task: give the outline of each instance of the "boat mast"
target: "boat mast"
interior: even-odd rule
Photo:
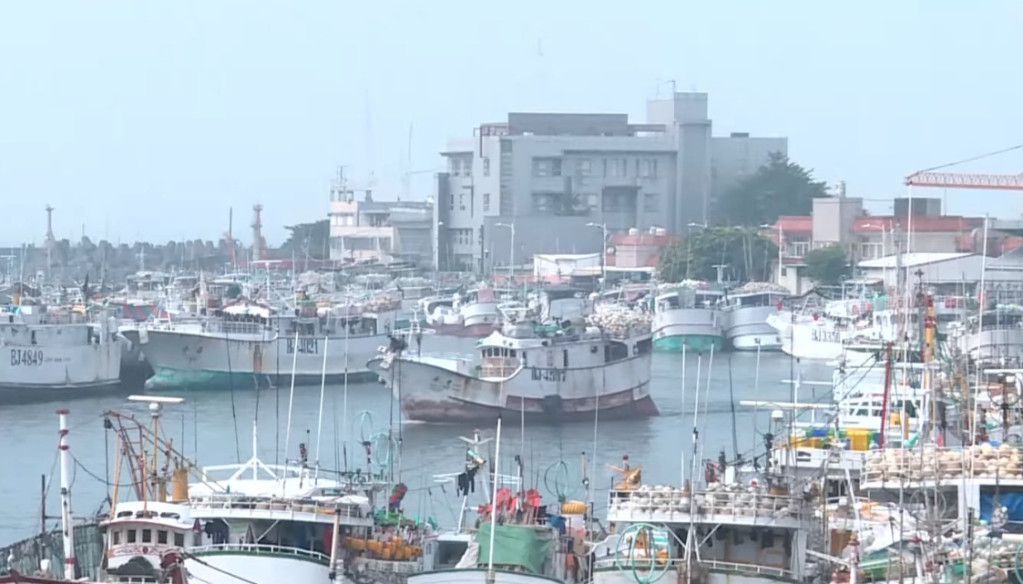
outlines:
[[[320,449],[322,433],[324,405],[325,399],[325,388],[327,361],[327,353],[329,342],[329,336],[325,336],[324,341],[324,351],[322,363],[321,380],[321,388],[319,405],[317,438],[315,455],[316,463],[316,471],[315,478],[318,478],[320,467]]]
[[[493,484],[493,488],[491,496],[491,522],[489,538],[487,581],[492,584],[495,580],[495,575],[493,566],[494,554],[495,537],[497,525],[497,496],[499,484],[499,464],[501,433],[501,417],[499,416],[497,422],[495,453],[494,461],[492,466],[494,470]]]
[[[62,534],[64,558],[64,577],[72,580],[78,577],[75,568],[74,545],[74,537],[71,507],[71,490],[72,458],[69,450],[68,437],[69,432],[68,425],[68,417],[70,413],[68,409],[60,409],[56,411],[59,416],[59,451],[61,474],[61,504]]]

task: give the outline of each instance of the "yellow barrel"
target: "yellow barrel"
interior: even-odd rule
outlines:
[[[585,502],[573,500],[562,502],[561,510],[562,514],[569,515],[573,515],[584,514],[587,509]]]

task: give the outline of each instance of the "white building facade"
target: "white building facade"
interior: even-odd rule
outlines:
[[[439,175],[435,211],[435,263],[440,269],[486,271],[513,262],[524,265],[536,253],[594,253],[602,250],[601,234],[625,233],[632,227],[645,231],[656,226],[675,233],[683,232],[690,223],[707,224],[714,196],[764,164],[772,152],[787,153],[787,138],[754,138],[745,133],[712,138],[706,93],[676,93],[674,97],[648,102],[646,124],[630,123],[626,114],[546,114],[510,113],[506,122],[480,125],[471,139],[453,143],[441,154],[447,159],[447,171]]]

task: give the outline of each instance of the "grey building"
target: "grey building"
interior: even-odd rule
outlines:
[[[372,192],[367,190],[362,201],[357,201],[353,190],[332,189],[329,215],[330,223],[330,259],[342,261],[382,261],[399,259],[427,266],[434,264],[435,256],[432,247],[434,236],[433,204],[429,202],[391,201],[377,201],[373,199]]]
[[[626,114],[554,114],[510,113],[506,122],[485,124],[475,129],[473,139],[453,142],[441,154],[447,159],[447,171],[439,174],[435,210],[435,264],[442,269],[486,270],[513,262],[523,264],[537,253],[581,253],[601,250],[601,229],[591,224],[604,225],[609,233],[657,227],[680,233],[691,223],[707,224],[713,195],[761,166],[772,151],[787,152],[786,138],[752,138],[746,133],[713,139],[705,93],[676,93],[673,97],[648,102],[646,123],[631,123]],[[514,255],[511,247],[514,224]]]

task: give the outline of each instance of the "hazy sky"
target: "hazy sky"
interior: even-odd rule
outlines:
[[[235,210],[235,232],[248,242],[252,204],[262,202],[270,243],[281,242],[285,225],[325,217],[329,183],[340,163],[360,182],[374,172],[380,193],[399,190],[412,123],[412,169],[428,170],[440,167],[439,152],[449,137],[469,136],[478,122],[502,120],[508,111],[592,111],[643,114],[645,99],[671,91],[665,80],[675,79],[679,90],[707,90],[716,134],[738,131],[790,137],[790,156],[829,182],[847,181],[849,195],[883,200],[904,192],[900,178],[914,170],[1023,143],[1023,35],[1023,4],[1020,0],[730,1],[636,1],[400,2],[171,0],[0,2],[0,244],[43,240],[46,203],[54,204],[56,236],[77,239],[81,233],[110,240],[215,238],[227,228],[228,208]],[[951,213],[1020,215],[1019,195],[950,191],[947,198]],[[1023,151],[963,169],[1023,172]],[[412,184],[415,199],[431,194],[429,174],[418,174]],[[879,213],[886,203],[871,202]]]

